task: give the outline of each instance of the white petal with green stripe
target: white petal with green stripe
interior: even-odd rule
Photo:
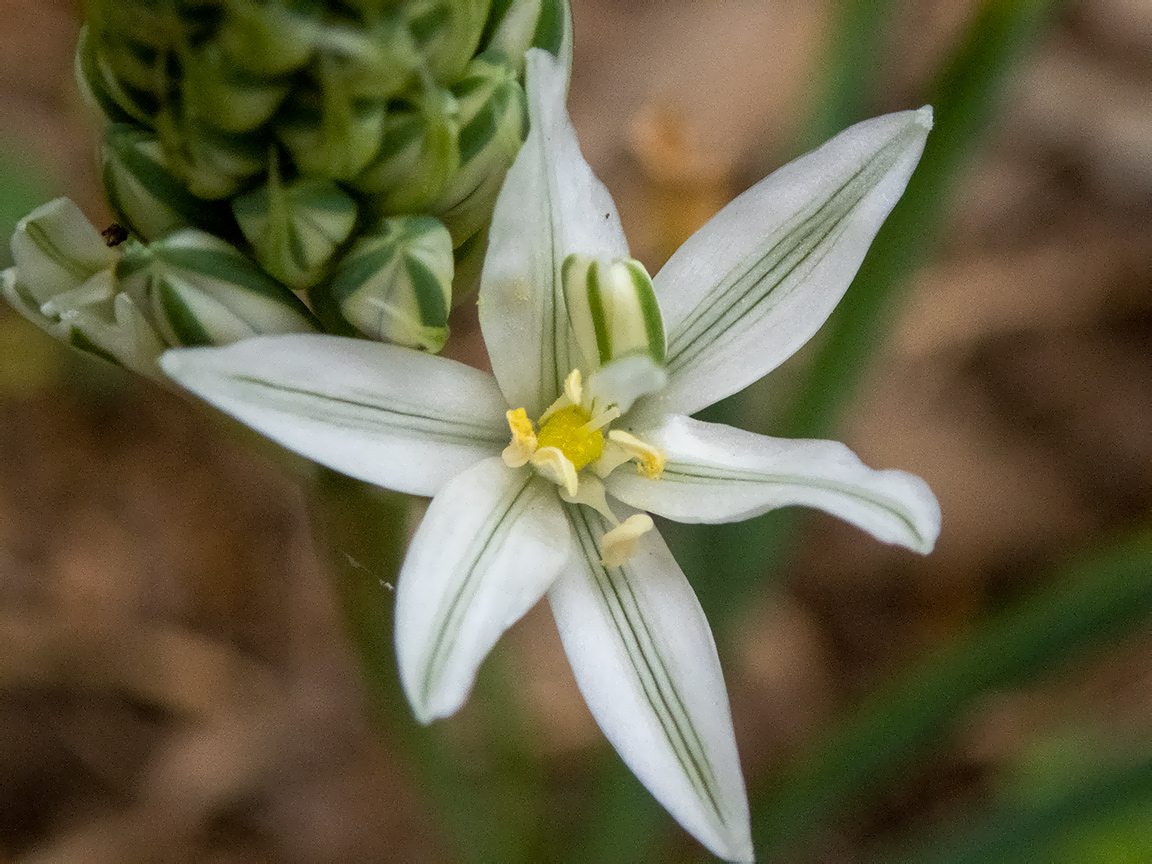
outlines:
[[[913,475],[895,470],[876,471],[865,466],[845,445],[832,441],[770,438],[721,424],[706,423],[674,414],[656,428],[630,429],[638,438],[662,450],[667,460],[659,480],[649,480],[625,467],[614,472],[605,482],[610,493],[627,504],[679,522],[717,523],[741,521],[784,506],[815,507],[850,522],[884,542],[900,545],[924,554],[931,552],[940,529],[940,507],[925,481]]]
[[[481,663],[501,635],[543,596],[569,557],[571,543],[568,525],[554,486],[529,469],[508,469],[500,458],[486,459],[455,478],[434,498],[411,543],[397,585],[395,638],[402,683],[418,719],[424,723],[453,714],[466,701]]]
[[[227,207],[195,197],[169,169],[159,140],[153,133],[129,124],[112,124],[105,131],[102,146],[102,180],[106,197],[116,217],[122,225],[142,240],[160,239],[175,230],[187,227],[217,227],[229,223]]]
[[[615,261],[574,253],[565,259],[562,269],[562,280],[571,323],[586,362],[593,368],[631,354],[643,354],[662,365],[665,355],[665,338],[660,310],[655,298],[651,279],[641,263],[632,259]]]
[[[601,566],[601,538],[608,526],[603,518],[588,507],[569,507],[568,511],[576,547],[573,560],[549,592],[550,604],[580,691],[602,730],[631,770],[682,826],[719,857],[736,861],[752,861],[748,806],[723,678],[709,625],[688,582],[658,533],[653,530],[639,538],[639,552],[618,569]]]
[[[435,352],[440,350],[447,339],[453,268],[451,240],[445,227],[432,217],[407,216],[384,219],[373,233],[357,241],[338,266],[328,289],[344,317],[362,333],[368,337]]]
[[[194,229],[184,229],[146,246],[132,243],[115,270],[121,288],[146,309],[167,341],[173,345],[224,345],[261,334],[314,331],[317,325],[305,306],[286,288],[266,275],[238,250],[213,235]]]
[[[581,156],[574,132],[563,106],[568,83],[565,67],[547,52],[535,48],[528,53],[526,76],[532,128],[506,179],[493,214],[489,247],[481,279],[480,321],[493,369],[510,405],[524,407],[530,417],[538,417],[561,394],[565,377],[579,365],[580,352],[571,333],[560,268],[567,255],[577,252],[627,259],[628,249],[613,200]]]
[[[417,43],[428,73],[441,83],[456,81],[478,46],[488,15],[491,0],[409,0],[401,8],[411,32]]]
[[[34,210],[18,222],[11,240],[12,257],[22,289],[39,304],[54,296],[78,287],[100,271],[114,266],[120,255],[108,246],[99,233],[70,198],[58,198]]]
[[[297,453],[355,478],[406,493],[434,496],[448,481],[482,459],[499,454],[509,440],[503,399],[491,376],[451,360],[376,342],[323,335],[257,337],[223,349],[187,349],[167,352],[160,361],[165,372],[182,385],[240,421]]]
[[[667,328],[669,387],[649,403],[655,412],[693,413],[741,389],[771,371],[811,338],[845,293],[878,229],[900,196],[921,154],[932,121],[931,108],[886,115],[855,125],[811,153],[783,167],[733,201],[678,249],[653,280]]]
[[[495,48],[512,58],[518,72],[522,71],[524,55],[530,47],[542,48],[561,58],[567,30],[569,26],[567,4],[561,0],[493,0],[484,44],[486,49]]]
[[[233,212],[260,265],[280,281],[296,290],[307,288],[319,281],[335,251],[348,237],[356,221],[357,209],[355,201],[336,184],[329,180],[301,179],[285,184],[281,182],[274,162],[269,180],[257,190],[232,200]]]

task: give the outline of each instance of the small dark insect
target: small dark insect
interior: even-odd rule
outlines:
[[[118,223],[113,223],[107,228],[100,232],[108,247],[116,247],[125,241],[129,235],[126,229]]]
[[[604,218],[607,219],[611,218],[610,217],[610,213],[606,213]]]

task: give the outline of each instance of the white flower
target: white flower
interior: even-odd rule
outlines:
[[[283,445],[353,477],[433,500],[410,546],[397,589],[396,643],[402,681],[421,722],[453,714],[466,699],[481,662],[502,633],[546,593],[578,683],[596,720],[628,765],[681,824],[716,854],[731,860],[752,860],[748,810],[724,683],[710,629],[691,588],[646,513],[686,522],[726,523],[797,503],[822,508],[889,542],[927,553],[939,532],[939,507],[923,480],[899,471],[871,471],[838,442],[777,440],[686,416],[760,379],[811,337],[843,295],[878,227],[903,191],[931,125],[930,109],[888,115],[854,126],[818,150],[786,166],[735,200],[679,250],[653,280],[664,331],[646,275],[629,256],[612,199],[582,159],[564,108],[567,78],[552,56],[534,50],[526,74],[532,128],[498,199],[480,291],[480,318],[494,376],[439,357],[378,343],[315,335],[256,338],[228,348],[172,351],[163,357],[163,368],[182,384]]]

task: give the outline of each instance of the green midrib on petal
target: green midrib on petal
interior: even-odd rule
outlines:
[[[601,552],[595,538],[598,532],[590,523],[590,515],[585,508],[573,506],[567,508],[588,571],[592,576],[601,600],[613,623],[643,694],[659,724],[668,745],[695,793],[721,827],[726,828],[727,822],[716,787],[716,773],[675,682],[665,663],[639,601],[634,592],[628,567],[605,569],[600,562]]]
[[[284,395],[288,404],[278,409],[295,414],[300,412],[299,397],[307,397],[325,405],[325,410],[314,415],[318,420],[352,429],[378,431],[384,429],[405,437],[441,443],[502,447],[507,441],[507,429],[466,422],[444,415],[436,415],[406,406],[394,396],[388,406],[365,399],[335,396],[326,392],[286,386],[253,376],[236,375],[229,379],[235,383],[257,387],[261,390],[265,407],[277,408],[271,396],[278,393]],[[370,412],[372,416],[366,417],[350,413],[342,417],[334,410],[339,406]]]
[[[25,233],[38,249],[43,254],[75,280],[78,284],[86,281],[94,275],[99,269],[85,266],[59,248],[47,231],[35,221],[28,221],[24,227]]]
[[[479,588],[487,568],[482,566],[487,555],[498,553],[513,527],[535,497],[528,493],[536,476],[532,471],[521,471],[522,481],[512,486],[488,515],[461,561],[457,571],[465,573],[451,599],[439,615],[423,666],[420,681],[420,702],[427,705],[456,644],[461,622]]]
[[[919,529],[913,517],[909,512],[894,508],[885,499],[867,494],[854,487],[826,480],[813,480],[792,475],[763,473],[752,471],[742,471],[709,465],[667,462],[659,482],[681,482],[687,485],[717,482],[736,483],[758,486],[769,484],[808,488],[839,494],[887,512],[900,521],[921,544],[927,544],[927,539]]]
[[[909,129],[888,143],[821,202],[802,210],[767,239],[750,265],[742,261],[727,274],[700,302],[669,339],[667,366],[670,374],[689,366],[729,331],[737,328],[746,331],[754,327],[802,281],[797,279],[786,285],[791,276],[811,271],[832,248],[845,229],[848,217],[892,167],[906,148],[916,130]]]

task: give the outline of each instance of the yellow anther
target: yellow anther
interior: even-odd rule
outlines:
[[[637,553],[640,537],[655,527],[650,516],[644,513],[632,515],[618,526],[603,535],[601,547],[601,563],[608,568],[621,566]]]
[[[530,461],[540,474],[558,485],[570,496],[576,496],[578,488],[577,470],[560,449],[550,446],[540,447],[531,457]]]
[[[573,405],[580,405],[583,400],[582,380],[579,368],[572,370],[565,380],[564,389],[564,393],[571,401]]]
[[[506,411],[506,417],[512,436],[512,440],[502,453],[503,460],[508,467],[515,468],[525,465],[537,450],[538,446],[538,441],[531,422],[528,418],[524,407]]]
[[[568,406],[553,413],[542,426],[537,437],[537,442],[540,448],[552,447],[558,449],[578,471],[601,456],[604,448],[603,434],[597,429],[590,426],[591,417],[587,411],[577,406]]]
[[[627,454],[627,458],[635,460],[637,464],[638,472],[647,479],[655,480],[660,477],[664,469],[666,458],[662,451],[621,430],[613,430],[608,433],[609,439]]]

